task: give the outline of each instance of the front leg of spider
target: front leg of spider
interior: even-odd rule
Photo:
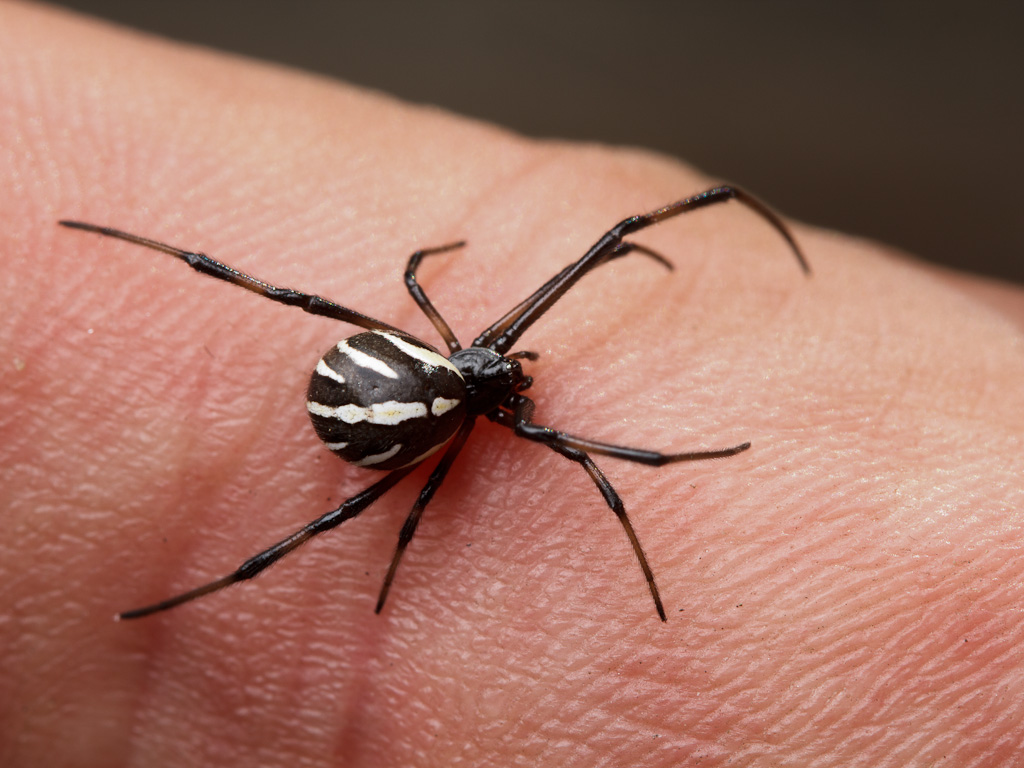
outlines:
[[[60,221],[63,226],[119,239],[174,256],[198,272],[243,288],[272,301],[357,326],[364,331],[339,342],[320,359],[311,377],[306,406],[317,434],[334,454],[355,465],[389,472],[385,477],[249,560],[228,575],[153,605],[122,613],[119,618],[132,619],[164,611],[255,576],[315,536],[359,515],[435,452],[444,452],[405,521],[375,609],[381,611],[400,563],[426,507],[440,487],[481,415],[513,430],[517,436],[543,444],[584,468],[620,521],[639,560],[660,619],[667,618],[648,562],[619,496],[589,455],[594,454],[656,466],[677,462],[730,456],[749,448],[749,443],[715,451],[668,454],[594,441],[534,424],[532,401],[520,394],[534,383],[518,361],[538,359],[532,351],[509,352],[522,334],[584,276],[598,267],[632,253],[644,254],[671,269],[671,264],[659,254],[624,237],[682,213],[735,198],[773,226],[789,244],[805,274],[810,269],[787,228],[777,216],[755,198],[734,187],[721,186],[674,203],[650,213],[625,219],[606,233],[584,256],[564,268],[484,331],[466,350],[417,282],[417,271],[424,258],[463,247],[463,241],[414,253],[409,260],[404,280],[411,296],[446,343],[450,357],[393,326],[319,296],[272,285],[204,255],[116,229],[75,221]]]

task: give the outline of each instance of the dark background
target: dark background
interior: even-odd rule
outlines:
[[[711,174],[749,187],[789,216],[892,243],[935,262],[1024,283],[1024,227],[1021,223],[1024,125],[1024,4],[944,2],[611,2],[607,0],[490,3],[465,0],[422,2],[278,0],[186,0],[172,3],[131,0],[69,0],[59,4],[182,40],[278,61],[511,127],[529,135],[640,145],[681,157]]]

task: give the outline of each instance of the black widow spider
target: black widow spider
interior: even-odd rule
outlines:
[[[532,378],[523,373],[519,359],[537,360],[535,352],[508,352],[520,336],[588,272],[632,252],[651,257],[671,269],[671,264],[657,253],[623,237],[677,215],[734,198],[743,203],[771,224],[789,244],[805,274],[810,268],[785,224],[763,203],[734,186],[719,186],[643,215],[627,218],[608,231],[577,261],[567,266],[478,336],[471,347],[464,349],[417,282],[416,271],[424,258],[464,246],[464,241],[417,252],[410,257],[405,275],[407,290],[447,344],[448,359],[429,345],[385,323],[318,296],[271,285],[206,256],[115,229],[74,221],[59,221],[61,225],[113,237],[170,254],[200,272],[237,285],[272,300],[361,327],[366,331],[341,341],[321,358],[311,379],[306,406],[318,435],[336,455],[354,464],[389,471],[385,477],[273,546],[249,559],[231,574],[167,600],[119,614],[119,619],[133,619],[165,610],[253,577],[313,537],[356,516],[412,472],[419,463],[446,444],[445,451],[405,521],[375,608],[381,612],[400,561],[427,504],[440,486],[480,416],[513,430],[517,436],[541,443],[586,470],[623,527],[644,574],[659,617],[665,622],[666,614],[651,569],[620,498],[589,454],[603,455],[652,466],[731,456],[750,448],[750,442],[719,450],[668,454],[593,441],[533,423],[534,403],[521,393],[532,385]]]

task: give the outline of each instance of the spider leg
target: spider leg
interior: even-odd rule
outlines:
[[[506,329],[522,315],[530,305],[537,301],[560,282],[574,265],[570,264],[549,280],[529,297],[517,305],[490,327],[489,331],[501,332]],[[601,261],[595,267],[606,264],[616,259],[634,252],[648,256],[661,264],[670,270],[674,270],[674,266],[665,257],[653,250],[639,244],[623,241],[615,248]]]
[[[810,268],[789,230],[778,216],[762,202],[739,188],[731,186],[720,186],[681,200],[649,213],[627,218],[608,231],[577,261],[564,269],[510,313],[486,330],[473,342],[474,346],[487,347],[501,354],[507,352],[526,330],[586,274],[609,259],[611,254],[622,244],[625,236],[675,216],[707,206],[735,199],[744,204],[772,225],[790,246],[802,270],[809,275]]]
[[[315,536],[333,528],[358,515],[397,484],[414,469],[414,465],[393,471],[385,477],[346,501],[337,508],[315,520],[281,541],[247,560],[234,572],[212,582],[155,604],[121,613],[116,619],[135,619],[172,608],[241,581],[252,578]]]
[[[95,233],[119,239],[169,254],[183,261],[196,271],[239,286],[278,303],[297,307],[310,314],[327,317],[352,324],[368,330],[400,330],[388,324],[342,306],[326,298],[283,287],[274,286],[222,263],[202,253],[191,252],[154,240],[115,229],[76,221],[62,220],[58,224],[66,227]]]
[[[652,570],[620,497],[604,474],[585,451],[571,444],[555,439],[540,441],[561,455],[581,465],[596,485],[609,507],[615,513],[627,536],[646,580],[659,617],[663,621],[667,621],[665,612]],[[494,416],[492,420],[512,428],[518,436],[534,439],[530,421],[534,408],[534,402],[521,395],[517,397],[515,414],[504,412],[505,418]]]
[[[520,350],[505,356],[509,359],[526,359],[532,361],[537,361],[540,357],[539,353],[524,350]]]
[[[434,306],[418,283],[416,273],[424,257],[451,251],[465,246],[465,241],[460,241],[438,247],[416,251],[410,257],[404,277],[406,286],[410,294],[421,310],[430,320],[447,345],[451,355],[463,348],[452,330]]]
[[[534,402],[519,394],[515,413],[497,410],[487,414],[491,420],[513,429],[518,436],[551,446],[561,445],[587,452],[658,467],[671,463],[730,457],[749,449],[752,444],[748,442],[722,449],[667,454],[648,450],[600,442],[558,431],[546,426],[536,424],[531,421],[534,408]]]
[[[623,241],[605,256],[603,260],[593,266],[594,268],[608,263],[616,259],[635,252],[650,257],[670,270],[674,270],[674,265],[658,252],[639,244],[627,241]],[[538,295],[543,294],[555,285],[571,270],[574,265],[570,264],[550,279],[530,297],[524,300],[504,316],[496,325],[500,324],[507,318],[516,314],[531,303]]]
[[[448,472],[464,445],[475,423],[475,417],[467,418],[457,433],[425,485],[401,529],[397,546],[380,592],[375,612],[380,614],[389,592],[400,561],[407,547],[414,535],[425,508],[443,482]]]
[[[448,324],[433,305],[418,282],[416,272],[425,257],[447,252],[465,246],[465,241],[458,241],[447,245],[417,251],[411,255],[404,278],[407,289],[423,313],[427,316],[446,343],[451,354],[461,350],[462,346]],[[653,250],[635,243],[623,242],[604,258],[603,264],[632,252],[641,253],[652,258],[670,270],[674,268],[667,259]],[[516,319],[529,303],[531,299],[527,299],[508,312],[495,324],[505,327]],[[544,290],[556,283],[571,266],[571,265],[548,281],[540,290]]]
[[[565,457],[581,465],[591,477],[608,505],[616,515],[630,542],[646,580],[659,617],[663,622],[668,621],[654,577],[653,572],[638,538],[628,517],[622,500],[604,474],[586,452],[564,445],[548,443],[548,446]]]

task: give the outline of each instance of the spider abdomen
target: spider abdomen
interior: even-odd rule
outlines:
[[[307,396],[307,410],[319,437],[337,456],[355,465],[384,470],[392,470],[418,462],[433,453],[450,440],[466,417],[466,384],[460,371],[434,348],[411,336],[389,331],[370,331],[347,338],[333,347],[320,359],[311,378]]]

